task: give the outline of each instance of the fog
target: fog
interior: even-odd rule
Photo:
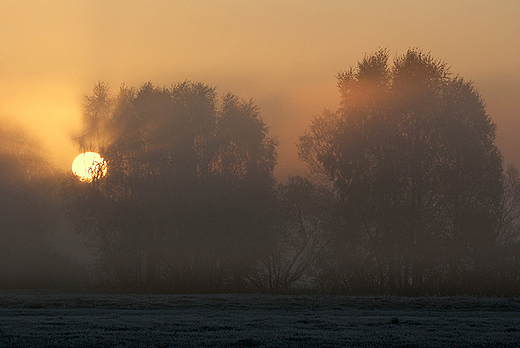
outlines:
[[[0,42],[0,135],[1,194],[4,287],[78,287],[183,292],[261,291],[266,292],[321,291],[344,293],[381,293],[422,294],[426,292],[512,294],[520,279],[511,257],[518,248],[520,196],[518,172],[507,164],[520,165],[517,136],[520,132],[520,48],[518,44],[520,5],[514,0],[497,3],[462,1],[380,3],[376,1],[284,1],[193,1],[186,3],[167,1],[56,1],[8,1],[2,4]],[[108,160],[108,175],[91,183],[80,183],[69,170],[74,157],[84,150],[97,151]],[[405,83],[396,72],[401,58],[403,77],[415,60],[449,77],[444,80],[422,71]],[[382,92],[375,81],[364,80],[363,70],[389,77]],[[423,95],[408,94],[407,89],[422,83],[435,85],[443,93],[419,89]],[[358,106],[340,83],[351,84],[361,101]],[[368,107],[372,92],[393,97]],[[384,51],[386,64],[366,60]],[[373,144],[396,151],[390,155],[374,150]],[[426,128],[414,134],[413,121]],[[503,269],[500,280],[489,275]],[[474,284],[477,277],[485,277],[485,284]],[[392,123],[381,115],[396,115]]]
[[[0,42],[4,49],[0,57],[0,114],[9,115],[32,128],[49,148],[59,168],[68,169],[78,150],[69,138],[79,131],[83,98],[97,81],[106,81],[115,91],[122,82],[135,87],[149,80],[160,86],[189,79],[216,86],[220,94],[230,91],[246,99],[253,98],[279,141],[280,163],[275,171],[281,179],[304,168],[296,159],[297,150],[294,145],[311,118],[326,108],[337,108],[338,93],[334,76],[339,71],[355,64],[363,53],[387,46],[395,54],[402,54],[410,47],[418,46],[449,62],[454,71],[476,82],[499,129],[498,141],[507,161],[520,164],[514,136],[520,129],[517,119],[520,109],[518,98],[520,75],[517,64],[520,58],[520,49],[517,44],[520,6],[515,0],[492,3],[484,1],[437,1],[433,3],[404,1],[394,4],[371,1],[331,1],[326,5],[313,1],[251,1],[247,2],[221,1],[217,4],[206,1],[179,2],[163,1],[72,1],[64,4],[60,1],[41,2],[31,0],[9,1],[2,4]]]

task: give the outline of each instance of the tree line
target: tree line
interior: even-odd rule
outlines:
[[[495,140],[497,127],[486,112],[484,102],[472,83],[451,72],[447,64],[418,49],[411,49],[391,62],[387,49],[366,55],[357,65],[336,75],[341,98],[340,109],[316,115],[298,143],[299,157],[310,166],[312,176],[291,176],[281,183],[272,176],[277,160],[276,143],[254,102],[229,93],[219,97],[214,87],[187,81],[163,88],[147,82],[138,88],[123,86],[114,94],[105,83],[96,84],[91,95],[85,98],[82,133],[75,139],[80,150],[100,152],[107,162],[108,173],[82,183],[71,175],[52,180],[60,193],[55,205],[43,203],[41,210],[56,206],[63,210],[74,231],[83,236],[96,257],[90,265],[55,259],[68,267],[69,273],[85,274],[82,285],[149,292],[240,292],[255,291],[281,293],[296,291],[347,294],[458,294],[517,295],[520,291],[520,176],[515,166],[505,166]],[[44,232],[38,221],[24,229],[43,238],[55,226],[49,223]],[[37,286],[63,286],[68,281],[51,277]],[[5,179],[0,183],[11,191],[16,188]],[[21,219],[13,221],[11,231],[22,226]],[[46,196],[32,191],[32,198]],[[11,193],[8,202],[19,200]]]

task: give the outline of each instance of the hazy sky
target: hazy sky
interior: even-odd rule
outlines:
[[[473,81],[488,105],[488,112],[499,126],[498,142],[507,161],[520,165],[520,74],[520,0],[465,0],[435,1],[405,0],[398,1],[302,0],[242,0],[168,0],[2,0],[0,12],[0,115],[6,115],[31,128],[51,151],[60,168],[68,169],[78,150],[70,139],[79,129],[83,99],[97,81],[106,81],[116,92],[122,82],[135,87],[148,80],[162,86],[188,79],[216,86],[219,94],[231,91],[247,99],[253,98],[259,106],[264,119],[271,127],[271,133],[279,137],[280,164],[276,174],[283,176],[299,169],[295,144],[312,117],[326,108],[336,108],[339,98],[334,77],[337,72],[356,64],[365,54],[386,46],[394,56],[403,53],[410,47],[417,46],[446,61],[453,71]]]

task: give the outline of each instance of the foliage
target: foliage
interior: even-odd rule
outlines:
[[[520,278],[518,259],[520,240],[520,181],[517,168],[502,169],[502,157],[495,143],[496,127],[486,112],[484,102],[471,82],[451,73],[448,65],[415,48],[390,61],[387,49],[367,55],[354,67],[337,74],[341,108],[335,111],[327,110],[315,118],[298,143],[300,156],[324,182],[296,176],[277,184],[273,177],[277,142],[262,119],[256,104],[228,93],[219,98],[214,87],[188,81],[162,88],[147,82],[137,89],[123,86],[113,95],[105,83],[96,84],[92,95],[85,99],[83,132],[76,140],[81,149],[99,151],[108,162],[108,175],[91,183],[67,182],[69,212],[78,230],[88,237],[98,256],[99,281],[105,285],[146,291],[215,292],[255,290],[265,292],[318,291],[322,293],[461,294],[517,294]]]
[[[356,67],[338,74],[338,84],[341,94],[341,108],[335,112],[328,111],[314,119],[308,131],[299,139],[300,156],[317,172],[323,174],[334,184],[343,205],[343,215],[347,221],[341,233],[347,236],[360,236],[356,248],[363,248],[356,265],[366,270],[373,269],[368,279],[350,279],[345,283],[374,283],[374,290],[388,292],[422,292],[426,289],[455,291],[466,285],[464,276],[480,272],[483,268],[486,253],[495,241],[502,189],[502,159],[495,142],[496,127],[485,111],[484,103],[471,83],[451,74],[447,65],[416,49],[411,49],[388,66],[389,54],[387,50],[381,50],[364,58]],[[337,279],[342,279],[347,265],[337,267]],[[352,249],[346,249],[347,253],[357,253]]]
[[[100,253],[100,264],[104,267],[106,279],[121,286],[152,289],[165,288],[181,291],[219,291],[232,284],[235,289],[243,285],[243,274],[248,271],[253,257],[263,245],[264,231],[268,228],[274,180],[272,174],[276,160],[276,140],[268,135],[269,129],[262,120],[255,104],[228,93],[219,100],[214,88],[200,83],[184,82],[167,88],[159,88],[148,82],[137,89],[123,86],[116,97],[109,94],[107,85],[101,83],[95,86],[93,95],[86,98],[84,118],[84,133],[78,138],[83,150],[98,150],[107,161],[108,171],[106,178],[96,181],[91,185],[78,183],[78,204],[70,210],[80,214],[75,217],[78,228],[93,237]]]
[[[78,278],[71,276],[74,266],[70,259],[58,252],[54,247],[52,239],[54,233],[59,228],[60,220],[58,198],[55,194],[58,184],[57,173],[48,162],[41,144],[15,124],[3,118],[0,123],[0,265],[0,286],[4,288],[25,288],[63,286],[69,280]]]

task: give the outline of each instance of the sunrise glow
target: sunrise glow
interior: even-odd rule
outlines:
[[[77,176],[81,181],[88,182],[92,182],[96,178],[100,178],[104,177],[107,173],[107,166],[106,162],[98,153],[92,152],[86,152],[77,156],[74,160],[72,164],[72,170],[73,174]]]

